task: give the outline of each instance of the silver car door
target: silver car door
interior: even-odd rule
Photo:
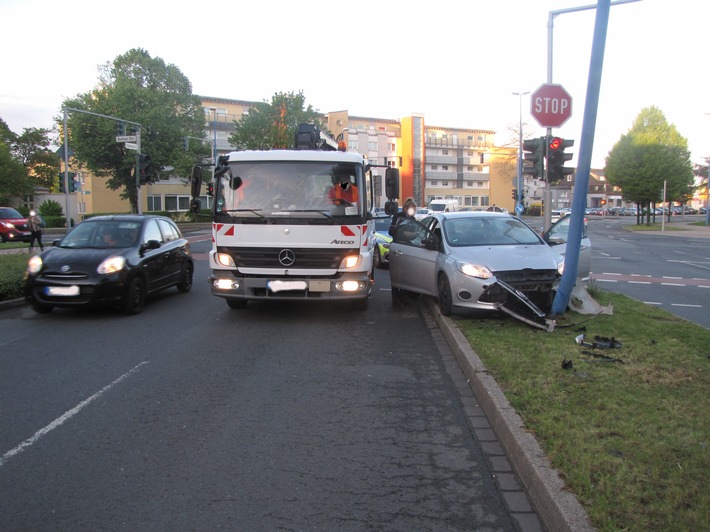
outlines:
[[[434,275],[438,250],[430,249],[431,245],[426,243],[431,242],[432,234],[421,224],[413,220],[403,220],[397,227],[390,249],[390,273],[392,285],[398,288],[424,294],[436,295],[436,283]]]

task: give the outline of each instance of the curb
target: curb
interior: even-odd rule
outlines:
[[[525,427],[522,419],[515,411],[494,379],[489,373],[460,330],[450,318],[442,315],[438,307],[431,298],[427,298],[427,303],[448,344],[496,434],[504,447],[515,470],[524,485],[546,528],[551,531],[593,531],[588,515],[577,499],[566,487],[558,472],[553,468],[540,445]]]

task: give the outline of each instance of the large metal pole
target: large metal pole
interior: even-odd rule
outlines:
[[[547,84],[553,84],[553,38],[554,20],[557,15],[586,10],[597,9],[597,5],[593,4],[563,9],[550,11],[548,15],[547,58]],[[551,220],[550,216],[551,204],[551,190],[547,180],[547,161],[546,159],[545,170],[545,185],[543,194],[544,202],[544,228],[547,229],[550,225]],[[617,5],[637,2],[642,0],[615,0],[608,5]],[[547,128],[546,137],[548,145],[552,135],[552,128]]]
[[[565,255],[565,269],[554,299],[551,313],[555,315],[563,314],[567,306],[576,281],[579,261],[580,247],[584,226],[585,207],[591,166],[591,157],[592,153],[597,114],[610,5],[610,0],[599,0],[597,7],[587,90],[578,163],[575,181],[571,216]]]
[[[69,188],[68,165],[68,140],[67,127],[68,125],[67,110],[66,107],[63,111],[63,131],[64,153],[64,172],[65,194],[66,225],[67,234],[70,230],[70,223],[69,200]]]

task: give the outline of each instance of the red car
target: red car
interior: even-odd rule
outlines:
[[[0,207],[0,238],[3,243],[11,241],[20,241],[29,242],[31,237],[31,233],[28,226],[26,218],[15,209],[11,207]]]

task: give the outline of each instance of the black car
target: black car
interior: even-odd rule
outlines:
[[[166,217],[150,215],[114,215],[91,218],[79,224],[61,240],[42,253],[29,259],[25,283],[25,297],[36,311],[42,313],[49,312],[55,307],[77,307],[111,305],[121,307],[126,313],[137,314],[143,309],[147,295],[174,286],[181,292],[191,291],[194,266],[189,244],[173,221]]]

